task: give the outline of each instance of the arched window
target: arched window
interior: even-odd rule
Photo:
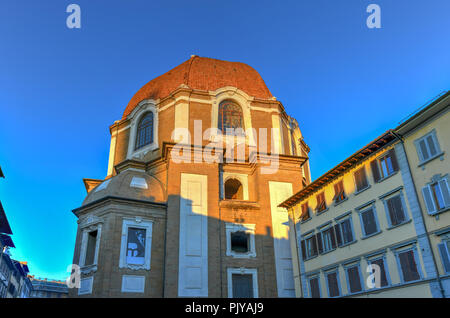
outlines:
[[[229,179],[225,182],[224,186],[225,190],[225,199],[243,200],[243,188],[241,182],[236,179]]]
[[[135,148],[136,150],[145,146],[149,144],[153,143],[153,112],[147,112],[141,119],[137,127],[136,142]]]
[[[220,103],[219,108],[218,125],[218,129],[222,131],[222,134],[229,134],[231,130],[227,131],[227,128],[232,128],[231,133],[237,135],[244,135],[244,123],[242,109],[239,105],[231,101],[224,101]]]

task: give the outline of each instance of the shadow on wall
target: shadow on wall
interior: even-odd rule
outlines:
[[[191,200],[175,195],[169,196],[167,212],[168,216],[167,236],[171,241],[166,248],[166,262],[179,262],[179,278],[166,276],[165,285],[177,283],[178,290],[176,295],[165,293],[169,297],[181,296],[194,297],[241,297],[245,298],[260,297],[295,297],[289,225],[287,211],[285,213],[286,221],[279,224],[285,228],[285,233],[279,233],[275,238],[272,229],[272,217],[270,213],[270,207],[257,209],[245,207],[245,201],[241,200],[226,199],[227,207],[222,207],[219,201],[217,211],[209,211],[203,204],[200,196],[190,193]],[[179,214],[179,226],[172,226],[171,222],[176,223]],[[175,232],[170,234],[170,228]],[[178,245],[179,249],[171,247]],[[215,212],[218,217],[212,216]],[[170,215],[172,209],[175,213]]]
[[[150,270],[119,266],[121,257],[110,244],[125,244],[119,240],[109,238],[120,236],[114,232],[120,231],[125,220],[118,222],[120,218],[130,218],[130,214],[124,215],[112,222],[113,218],[105,218],[98,250],[98,262],[95,273],[82,274],[82,278],[95,277],[91,294],[82,297],[230,297],[235,298],[280,297],[295,297],[295,293],[290,240],[288,227],[285,222],[279,224],[286,228],[285,234],[275,238],[272,231],[272,217],[270,213],[270,207],[246,208],[243,200],[226,200],[226,207],[221,207],[221,202],[208,202],[197,193],[188,193],[189,200],[177,195],[169,195],[167,202],[165,220],[151,208],[146,212],[140,212],[135,216],[144,220],[154,220],[150,239],[151,245],[149,249],[151,266]],[[128,275],[145,277],[145,289],[141,292],[123,292],[123,277]],[[81,249],[78,241],[73,262],[78,263]],[[130,250],[135,251],[137,242],[127,240]],[[128,235],[132,230],[139,241],[135,225],[128,227]],[[77,288],[70,292],[70,297],[79,297]],[[96,291],[99,287],[108,289]],[[106,222],[118,223],[115,226]],[[128,256],[128,246],[125,250]]]

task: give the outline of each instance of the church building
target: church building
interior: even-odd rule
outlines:
[[[292,259],[298,259],[295,236],[290,229],[287,211],[278,205],[311,182],[308,156],[309,148],[304,141],[297,121],[286,113],[283,105],[271,93],[257,71],[246,64],[194,56],[165,74],[155,78],[138,90],[125,108],[122,117],[110,126],[111,140],[107,173],[104,179],[84,179],[87,195],[81,206],[72,211],[79,219],[73,261],[80,269],[80,288],[69,288],[70,297],[295,297],[294,277],[300,275],[293,270]]]

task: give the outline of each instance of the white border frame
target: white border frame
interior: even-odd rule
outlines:
[[[122,275],[122,279],[121,290],[122,293],[144,293],[145,291],[145,283],[146,279],[145,276],[127,275]],[[137,289],[133,290],[129,289],[128,290],[124,289],[124,283],[127,278],[137,279],[141,279],[143,281],[142,284],[142,289]]]
[[[131,114],[130,135],[128,145],[127,159],[137,158],[141,158],[150,151],[154,150],[159,148],[158,139],[158,114],[159,112],[156,106],[156,101],[149,99],[140,102],[133,112]],[[143,115],[149,112],[153,112],[153,142],[141,148],[136,150],[135,148],[137,132],[138,125]]]
[[[226,223],[226,232],[227,248],[226,255],[231,256],[235,258],[247,258],[256,257],[255,240],[255,224],[242,224]],[[237,253],[231,250],[231,233],[242,231],[249,234],[249,251],[246,253]]]
[[[234,298],[233,295],[232,274],[251,274],[252,276],[253,292],[253,298],[257,298],[259,297],[258,290],[258,281],[257,269],[237,268],[228,268],[227,271],[228,293],[228,298]]]
[[[93,281],[94,277],[92,276],[84,278],[83,277],[80,281],[80,287],[78,290],[78,295],[81,295],[92,294],[93,286]],[[87,287],[86,291],[82,291],[81,284],[82,281],[89,281],[88,285],[88,289]]]
[[[244,92],[234,87],[224,87],[214,91],[215,95],[212,102],[211,121],[211,126],[214,130],[210,137],[211,142],[213,140],[219,141],[220,140],[217,135],[218,131],[218,123],[219,105],[224,101],[229,100],[235,103],[242,108],[242,113],[243,115],[245,136],[232,136],[222,133],[222,140],[226,141],[228,144],[237,145],[243,143],[255,145],[255,140],[253,134],[251,116],[251,109],[250,105],[252,98]]]
[[[153,221],[149,220],[144,220],[139,217],[133,219],[123,218],[122,230],[120,255],[119,264],[119,268],[126,268],[134,270],[138,270],[143,269],[150,270],[151,266],[151,253],[152,235],[152,231]],[[128,229],[129,227],[144,229],[146,230],[145,255],[145,260],[143,265],[129,264],[128,265],[126,256],[127,246],[126,246],[128,239]]]
[[[223,172],[221,187],[221,199],[224,200],[225,198],[225,182],[230,179],[236,179],[241,183],[243,190],[243,200],[247,201],[249,198],[248,179],[248,175],[244,174],[227,172]]]
[[[99,253],[101,237],[101,233],[102,229],[103,219],[99,218],[95,216],[90,216],[80,224],[80,229],[82,233],[81,250],[80,248],[79,264],[81,273],[86,274],[97,271]],[[97,231],[96,244],[95,248],[95,252],[93,264],[85,265],[86,256],[87,250],[88,238],[88,234],[93,231]]]

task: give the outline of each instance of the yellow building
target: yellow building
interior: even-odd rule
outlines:
[[[449,183],[450,161],[448,154],[450,147],[450,119],[449,115],[450,93],[449,91],[430,105],[420,111],[396,128],[395,132],[402,138],[409,163],[414,186],[423,215],[424,223],[424,229],[431,244],[433,257],[437,266],[439,274],[438,287],[446,296],[450,298],[450,206]]]
[[[439,140],[448,135],[448,112],[449,94],[447,93],[393,130],[389,130],[305,187],[280,205],[289,211],[291,228],[295,234],[292,244],[293,263],[296,297],[443,297],[445,293],[445,281],[446,273],[438,254],[448,236],[450,220],[444,212],[448,210],[448,193],[443,207],[436,216],[430,217],[425,210],[421,189],[426,186],[432,186],[439,176],[443,181],[448,174],[448,163],[445,159],[448,143],[443,140],[432,157],[427,157],[422,164],[418,162],[415,144],[430,133]],[[438,268],[441,276],[436,275]]]

